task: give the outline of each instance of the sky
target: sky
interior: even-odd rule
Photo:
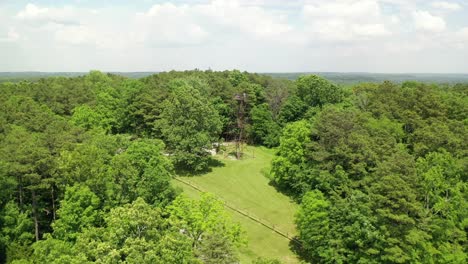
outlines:
[[[237,69],[253,72],[367,72],[392,73],[468,73],[468,0],[287,0],[194,0],[190,1],[110,0],[0,0],[0,71],[88,71],[94,69],[105,71],[158,71],[200,69],[224,70]]]

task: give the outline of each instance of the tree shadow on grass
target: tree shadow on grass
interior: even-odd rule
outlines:
[[[214,158],[210,158],[210,160],[208,162],[208,170],[210,171],[213,169],[211,168],[220,167],[225,167],[225,163],[223,163],[223,162],[219,160]]]
[[[310,263],[312,263],[312,261],[309,255],[308,254],[307,250],[304,249],[301,242],[298,237],[294,237],[293,240],[290,240],[289,245],[290,250],[296,255],[301,262]]]
[[[301,194],[296,193],[291,191],[291,189],[280,185],[274,181],[269,171],[264,168],[261,171],[261,173],[264,177],[268,179],[268,185],[273,187],[276,191],[290,198],[290,200],[291,200],[296,203],[300,203],[301,201]]]
[[[203,168],[199,170],[194,170],[191,168],[182,164],[175,164],[175,171],[178,176],[188,177],[193,176],[200,176],[210,172],[214,169],[212,168],[220,167],[224,167],[225,165],[226,164],[219,160],[212,157],[208,157],[210,158],[206,161],[206,166]]]
[[[270,178],[269,179],[268,185],[273,187],[278,192],[288,197],[293,201],[296,203],[300,203],[301,201],[301,195],[293,192],[291,190],[280,185],[275,182]]]

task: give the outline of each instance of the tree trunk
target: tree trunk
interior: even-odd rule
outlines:
[[[22,208],[23,204],[23,193],[22,182],[20,177],[18,177],[18,188],[19,194],[18,192],[19,207]]]
[[[51,192],[52,204],[52,210],[53,220],[56,220],[56,213],[55,198],[54,191],[54,187],[52,184],[51,188]]]
[[[36,241],[39,241],[39,227],[37,211],[37,205],[35,192],[36,191],[32,190],[32,208],[34,221],[35,231],[35,237]]]

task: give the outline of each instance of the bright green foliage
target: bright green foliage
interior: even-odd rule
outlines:
[[[109,132],[120,132],[130,130],[130,125],[131,121],[128,118],[129,112],[128,105],[132,103],[137,92],[141,91],[141,86],[137,83],[130,81],[125,82],[121,81],[117,81],[109,76],[97,71],[93,71],[86,76],[84,81],[88,86],[92,88],[92,94],[93,100],[86,104],[79,105],[73,109],[73,115],[71,121],[76,125],[83,127],[87,129],[99,127]]]
[[[170,218],[171,225],[176,226],[183,233],[187,235],[192,242],[192,247],[197,248],[204,240],[206,236],[216,240],[223,239],[227,241],[224,243],[231,243],[238,246],[242,245],[243,241],[243,236],[242,231],[239,225],[231,221],[229,216],[225,213],[222,202],[214,197],[213,195],[207,193],[202,195],[201,199],[198,201],[189,199],[182,195],[176,198],[173,203],[169,208]],[[222,236],[214,239],[213,236]]]
[[[310,259],[320,259],[320,257],[324,257],[327,252],[327,235],[330,229],[329,222],[329,212],[330,204],[320,191],[315,190],[305,194],[301,203],[301,207],[297,213],[296,222],[299,233],[299,237],[304,243],[304,248],[310,255]]]
[[[123,245],[128,238],[145,238],[149,240],[158,240],[161,235],[159,231],[162,228],[163,222],[159,208],[153,208],[149,205],[145,203],[143,199],[137,199],[132,204],[128,204],[121,207],[113,208],[105,220],[107,225],[106,234],[108,241],[116,245]]]
[[[72,149],[62,151],[58,160],[58,185],[65,190],[65,187],[78,183],[84,184],[103,201],[109,202],[113,201],[118,194],[116,190],[117,187],[112,176],[109,172],[112,158],[120,147],[125,147],[126,143],[122,137],[105,135],[104,133],[93,131],[87,135],[87,139],[84,144],[75,144]]]
[[[449,152],[443,151],[430,153],[424,158],[419,158],[417,162],[417,168],[418,174],[422,181],[422,200],[424,208],[424,212],[429,218],[431,222],[432,235],[435,241],[435,246],[438,251],[435,256],[441,263],[463,263],[468,259],[468,255],[466,251],[466,244],[467,242],[466,231],[468,215],[468,186],[466,179],[462,179],[463,173],[462,168]]]
[[[30,247],[34,239],[34,231],[33,222],[29,213],[21,212],[17,205],[13,202],[8,202],[2,210],[0,216],[1,231],[0,234],[0,245],[2,245],[1,251],[5,250],[6,262],[10,262],[10,261],[28,256],[31,250]]]
[[[460,182],[462,180],[466,182],[466,179],[462,179],[463,172],[461,167],[450,153],[443,150],[440,152],[434,152],[430,153],[423,158],[419,158],[417,164],[418,174],[420,175],[422,182],[422,190],[424,194],[424,208],[434,214],[445,214],[457,209],[449,207],[458,206],[452,202],[454,201],[448,202],[452,195],[458,195],[458,193],[452,191]]]
[[[71,120],[71,121],[74,125],[82,127],[86,129],[90,129],[94,128],[101,127],[101,124],[102,118],[100,115],[87,105],[82,105],[73,109],[73,114]]]
[[[201,264],[202,262],[196,257],[190,242],[184,235],[179,232],[173,232],[166,235],[161,239],[157,248],[160,256],[158,262],[162,264],[169,263],[174,263]]]
[[[91,262],[108,263],[234,263],[237,259],[236,247],[241,241],[239,227],[229,223],[223,210],[222,205],[211,196],[205,196],[198,204],[195,210],[186,211],[182,217],[176,213],[183,203],[195,203],[185,198],[177,198],[168,210],[171,218],[165,219],[160,209],[147,204],[143,199],[138,198],[133,203],[114,208],[104,217],[105,223],[104,227],[83,226],[76,237],[76,242],[69,242],[47,236],[45,240],[34,244],[33,262],[42,261],[57,263],[61,261],[72,261],[72,263],[86,263]],[[204,231],[200,233],[199,240],[194,241],[188,234],[191,225]],[[199,219],[198,223],[189,222],[183,219]],[[65,221],[60,218],[54,224],[54,228],[58,225],[59,221]],[[63,216],[63,211],[59,209],[59,216]],[[55,229],[53,237],[58,236]],[[68,192],[76,191],[70,188]],[[83,192],[83,189],[75,189]]]
[[[77,184],[66,188],[65,195],[61,202],[60,207],[57,211],[57,216],[58,218],[52,225],[54,237],[66,241],[75,241],[77,235],[86,228],[94,226],[99,222],[99,214],[98,209],[100,205],[100,199],[86,186]]]
[[[245,243],[243,232],[239,224],[233,222],[224,210],[223,203],[210,194],[206,193],[201,196],[199,201],[189,199],[184,196],[177,197],[169,208],[169,212],[170,216],[169,221],[173,227],[188,238],[197,257],[204,263],[236,263],[238,260],[238,253],[237,249]]]
[[[210,157],[207,151],[212,148],[212,143],[217,142],[221,127],[221,123],[220,118],[213,106],[208,103],[202,96],[200,92],[194,88],[186,80],[178,80],[171,83],[171,92],[168,99],[163,102],[163,110],[157,123],[157,127],[160,128],[161,132],[169,150],[173,157],[175,164],[180,168],[195,171],[201,171],[207,169]]]
[[[79,235],[73,250],[88,261],[119,263],[170,263],[168,261],[174,260],[179,263],[196,263],[189,244],[185,237],[176,234],[168,230],[159,208],[153,208],[149,205],[145,203],[143,199],[138,199],[131,204],[112,209],[105,219],[106,224],[106,228],[92,228]],[[174,251],[176,247],[180,250],[178,252]]]
[[[174,198],[175,191],[169,184],[173,172],[172,163],[163,155],[164,145],[160,140],[145,139],[130,141],[128,137],[107,135],[97,132],[96,134],[90,133],[90,137],[86,144],[77,144],[72,151],[63,151],[59,159],[60,173],[59,182],[64,185],[69,185],[76,182],[85,184],[104,202],[104,206],[113,206],[134,201],[137,197],[141,197],[151,204],[162,202],[166,203]]]
[[[301,193],[309,188],[306,186],[302,186],[303,180],[300,179],[308,178],[305,171],[306,165],[306,157],[305,155],[306,147],[310,142],[310,128],[306,121],[299,121],[294,123],[289,124],[283,129],[283,133],[280,139],[280,145],[277,153],[277,157],[274,158],[272,162],[271,175],[272,179],[279,187],[292,193]]]
[[[123,122],[125,119],[125,103],[118,92],[115,88],[108,87],[100,91],[96,96],[96,105],[95,110],[101,118],[100,122],[99,122],[102,127],[109,131],[117,132],[123,130]]]
[[[316,75],[308,75],[300,77],[296,82],[297,90],[297,95],[308,107],[315,106],[322,106],[328,104],[338,103],[342,101],[344,94],[341,88],[332,83],[325,79]]]
[[[247,81],[247,77],[246,74],[243,73],[238,70],[234,70],[229,74],[229,78],[228,79],[230,83],[234,86],[237,86],[243,82],[245,82]]]
[[[33,253],[29,263],[38,263],[36,264],[45,263],[51,263],[55,264],[68,263],[73,264],[86,263],[85,259],[82,258],[82,255],[75,255],[72,248],[72,244],[63,240],[55,239],[50,236],[46,236],[45,239],[38,242],[33,245],[34,252]]]
[[[132,201],[139,197],[143,198],[147,202],[151,204],[159,202],[167,202],[173,199],[174,195],[174,191],[169,183],[172,177],[173,168],[169,160],[163,155],[164,145],[160,140],[153,140],[147,139],[132,142],[127,149],[118,154],[113,157],[111,164],[110,172],[121,189],[122,198]]]

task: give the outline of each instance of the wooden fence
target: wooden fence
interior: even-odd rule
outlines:
[[[293,234],[279,230],[274,224],[272,224],[265,220],[259,218],[243,210],[239,209],[232,205],[221,199],[220,199],[224,204],[226,207],[238,213],[259,224],[281,236],[300,245],[301,245],[301,242],[294,237]],[[174,179],[202,193],[207,192],[203,190],[203,189],[188,181],[175,177]]]

